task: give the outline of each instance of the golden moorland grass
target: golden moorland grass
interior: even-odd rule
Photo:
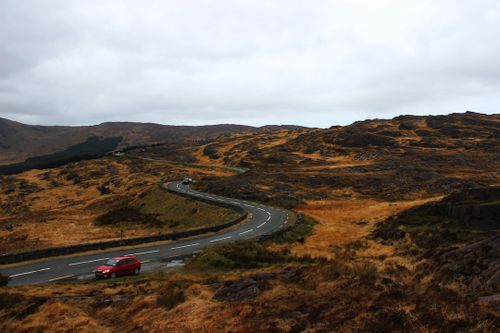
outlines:
[[[339,129],[312,131],[325,136],[283,147],[272,143],[282,143],[283,137],[241,135],[216,139],[221,157],[215,161],[203,156],[203,147],[199,148],[196,155],[204,164],[224,165],[222,154],[229,153],[233,166],[250,155],[236,146],[250,147],[254,153],[249,165],[257,170],[252,178],[234,177],[234,182],[225,185],[252,183],[254,189],[265,194],[261,198],[269,200],[279,192],[306,200],[294,209],[318,220],[312,235],[301,242],[267,246],[268,250],[312,259],[303,263],[278,264],[256,269],[194,271],[187,268],[176,274],[154,274],[120,281],[82,284],[57,284],[11,288],[0,298],[7,306],[0,310],[1,328],[25,332],[56,326],[68,332],[72,326],[87,321],[92,329],[112,332],[133,331],[157,332],[166,331],[186,332],[325,331],[350,332],[371,331],[424,332],[450,331],[477,332],[496,332],[498,325],[498,310],[484,309],[471,296],[461,280],[443,281],[436,274],[438,267],[428,265],[430,260],[398,252],[397,242],[382,242],[368,237],[377,223],[405,210],[441,198],[450,188],[445,186],[464,180],[482,181],[486,184],[499,183],[494,163],[482,163],[491,160],[486,153],[478,153],[477,162],[468,150],[448,147],[442,148],[431,146],[439,143],[439,130],[430,129],[424,120],[417,119],[402,136],[393,140],[408,146],[400,149],[387,147],[351,149],[337,145]],[[254,279],[260,291],[253,299],[235,301],[217,301],[213,297],[220,288],[247,277]],[[271,154],[293,155],[310,159],[305,164],[289,162],[270,164],[265,158]],[[385,130],[396,131],[404,123],[377,121],[360,129],[366,132],[384,125]],[[378,195],[387,183],[401,191],[386,199]],[[64,322],[59,313],[70,313],[76,317],[75,322]],[[10,296],[17,293],[21,295],[18,302],[7,302]],[[41,297],[43,305],[28,307],[37,303],[29,297]],[[420,142],[438,137],[426,147],[419,147]],[[424,129],[432,134],[415,135],[417,129]],[[183,290],[182,297],[177,293],[167,293],[168,290]],[[322,151],[309,150],[315,142]],[[433,179],[430,189],[420,186]],[[423,159],[419,160],[407,160],[416,154]],[[407,148],[408,155],[398,155]],[[292,133],[290,139],[297,138],[297,133]],[[354,168],[338,172],[338,168]],[[390,174],[387,169],[402,173]],[[142,168],[143,175],[150,174]]]
[[[5,176],[6,180],[0,184],[0,205],[3,209],[0,219],[0,251],[19,251],[27,249],[68,245],[116,239],[122,237],[135,237],[181,230],[222,223],[236,216],[233,211],[171,194],[157,188],[158,181],[165,179],[179,179],[187,175],[195,178],[209,174],[223,176],[225,171],[169,165],[158,162],[147,166],[154,168],[154,172],[137,172],[130,161],[103,160],[81,162],[64,167],[46,170],[33,170],[12,176]],[[158,227],[139,225],[116,226],[98,225],[95,222],[98,217],[105,213],[125,206],[131,206],[146,214],[155,216],[169,223]],[[21,183],[29,184],[35,190],[23,190]],[[106,194],[102,194],[99,187],[103,185],[110,191]]]
[[[375,224],[412,207],[441,198],[436,198],[409,201],[391,202],[385,202],[373,199],[328,200],[306,202],[308,204],[297,209],[302,212],[314,218],[319,222],[315,227],[313,234],[307,238],[304,244],[295,245],[293,249],[297,254],[306,254],[314,256],[321,256],[330,258],[333,256],[332,249],[332,245],[341,245],[353,242],[366,236],[372,231]]]

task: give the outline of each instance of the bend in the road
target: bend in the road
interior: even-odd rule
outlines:
[[[1,274],[10,277],[9,286],[49,282],[68,277],[90,274],[99,263],[113,257],[124,255],[135,255],[142,261],[155,262],[168,258],[172,258],[189,255],[199,251],[209,245],[245,239],[251,239],[274,232],[288,222],[288,211],[242,200],[228,198],[206,193],[195,191],[179,182],[172,182],[167,185],[169,190],[198,199],[240,208],[245,210],[249,213],[249,217],[246,221],[235,228],[213,235],[194,238],[173,243],[158,245],[152,245],[126,250],[113,250],[99,253],[78,255],[68,258],[62,258],[39,262],[25,264],[0,270]]]

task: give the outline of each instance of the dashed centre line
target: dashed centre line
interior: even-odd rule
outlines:
[[[221,241],[223,240],[232,238],[232,236],[228,236],[224,237],[216,239],[210,240],[210,242],[216,242]]]
[[[286,213],[286,218],[282,223],[281,227],[285,224],[289,222],[290,217],[287,211],[267,207],[267,206],[258,207],[260,204],[248,201],[237,201],[235,199],[220,197],[190,190],[188,186],[178,184],[171,188],[178,192],[185,193],[198,198],[203,198],[221,202],[229,203],[241,207],[247,207],[253,210],[247,210],[251,219],[256,219],[255,208],[267,214],[265,221],[263,216],[258,218],[263,222],[257,226],[253,225],[251,229],[236,230],[230,235],[217,238],[207,239],[199,239],[200,242],[196,242],[197,240],[193,238],[194,243],[167,248],[161,248],[126,254],[128,256],[132,255],[137,256],[152,254],[160,252],[166,252],[185,248],[194,247],[198,249],[192,249],[189,253],[196,253],[206,245],[207,240],[211,243],[219,242],[233,238],[238,239],[244,238],[235,236],[238,231],[238,235],[246,235],[253,232],[255,233],[248,237],[253,237],[267,231],[267,227],[264,231],[257,231],[273,218],[272,213],[275,215],[273,221],[283,220],[284,214],[281,213]],[[55,267],[45,267],[47,268],[38,269],[10,275],[9,279],[51,270],[52,276],[58,276],[47,281],[56,281],[72,277],[75,275],[67,275],[57,274],[59,268]],[[65,263],[69,266],[73,266],[89,264],[110,259],[110,257],[102,257],[104,258],[93,259],[79,262]],[[275,227],[273,222],[268,227],[270,231]],[[171,254],[179,256],[182,252],[171,252]],[[144,264],[150,260],[144,260]],[[142,250],[138,248],[137,251]],[[39,275],[42,277],[45,275]],[[79,260],[75,258],[74,260]]]
[[[171,250],[179,249],[189,247],[200,245],[200,243],[192,243],[194,244],[183,245],[185,246],[172,247]]]
[[[50,270],[52,268],[42,268],[44,269],[35,270],[27,272],[19,273],[11,275],[8,277],[11,278],[32,274],[39,272]]]
[[[160,252],[160,250],[152,250],[150,251],[146,251],[134,253],[128,254],[125,256],[132,256],[143,255],[147,254],[156,253]]]
[[[47,280],[50,282],[66,279],[74,277],[74,274],[69,274],[71,275],[66,275],[54,278]]]
[[[253,231],[255,229],[250,229],[239,233],[239,235],[242,235]]]
[[[68,264],[68,266],[74,266],[79,265],[101,261],[109,259],[109,257],[105,257],[107,258],[100,258],[98,259],[85,261],[73,263]]]

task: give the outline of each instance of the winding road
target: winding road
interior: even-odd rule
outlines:
[[[195,191],[184,185],[180,181],[168,183],[169,190],[196,198],[200,198],[206,201],[221,202],[236,207],[241,207],[249,213],[249,217],[241,224],[231,230],[208,236],[198,237],[178,242],[159,245],[151,245],[140,247],[136,246],[129,250],[111,250],[90,254],[75,255],[70,257],[50,259],[31,263],[21,264],[11,267],[0,269],[0,273],[5,276],[9,276],[9,286],[43,283],[69,278],[84,276],[89,276],[95,268],[109,258],[124,255],[134,255],[144,262],[159,262],[166,259],[184,256],[192,254],[211,244],[254,238],[271,233],[288,223],[288,212],[275,208],[241,200],[233,199]],[[143,265],[143,271],[149,268]]]

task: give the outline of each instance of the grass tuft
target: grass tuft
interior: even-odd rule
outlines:
[[[166,308],[169,310],[174,308],[185,301],[185,294],[183,289],[174,283],[168,283],[167,287],[160,290],[157,296],[157,304]]]
[[[361,263],[357,263],[353,265],[352,270],[354,274],[354,275],[358,277],[359,281],[365,284],[373,284],[377,281],[379,277],[379,273],[377,268],[373,263],[367,262],[363,262]]]

